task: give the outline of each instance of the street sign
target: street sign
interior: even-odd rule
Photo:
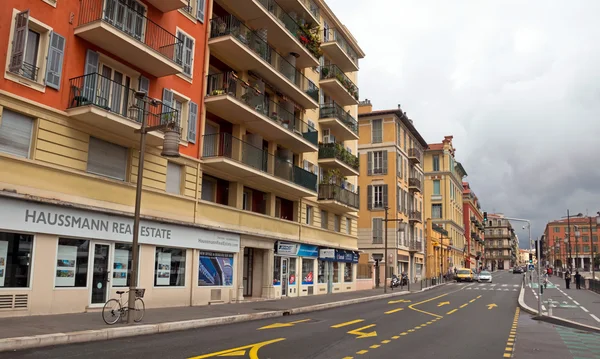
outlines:
[[[535,268],[536,267],[532,264],[529,264],[528,269],[528,270],[533,271]]]

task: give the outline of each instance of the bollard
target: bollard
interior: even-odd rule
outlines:
[[[548,316],[552,316],[552,304],[551,301],[548,305]]]

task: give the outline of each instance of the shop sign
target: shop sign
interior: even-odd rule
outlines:
[[[318,257],[319,252],[317,246],[304,244],[290,243],[278,241],[277,244],[277,254],[280,255],[292,256],[309,257]]]
[[[353,251],[341,250],[337,250],[336,248],[335,253],[335,260],[339,262],[356,263],[358,263],[358,253]]]
[[[65,207],[0,197],[0,229],[8,230],[50,234],[80,238],[125,242],[133,242],[133,218],[126,217],[97,212],[81,210]],[[190,248],[221,252],[238,252],[240,247],[240,235],[213,231],[197,228],[151,221],[141,220],[140,224],[139,243],[162,246],[166,245],[185,248]]]
[[[320,249],[319,254],[319,258],[324,259],[331,259],[335,258],[335,249]]]

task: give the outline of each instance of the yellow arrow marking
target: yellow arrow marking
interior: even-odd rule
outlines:
[[[220,355],[218,356],[221,357],[229,357],[240,356],[244,356],[246,352],[246,350],[240,350],[238,351],[232,352]]]
[[[488,305],[488,310],[490,310],[495,307],[497,307],[497,305],[495,304],[488,304],[487,307]]]
[[[365,321],[362,319],[356,319],[358,320],[354,320],[338,324],[331,326],[331,328],[339,328],[350,325],[362,322]]]
[[[448,301],[444,302],[441,302],[436,306],[441,307],[445,305],[449,305],[451,303]]]
[[[389,304],[406,303],[410,303],[412,301],[408,300],[401,299],[399,300],[392,300],[387,303]]]
[[[396,309],[395,309],[385,312],[385,314],[391,314],[396,312],[401,311],[404,309],[402,308],[398,308]]]
[[[419,309],[415,308],[416,305],[418,305],[432,301],[443,297],[449,294],[450,293],[447,293],[442,295],[425,300],[414,304],[409,305],[408,307],[412,310],[423,313],[428,315],[433,316],[437,318],[443,318],[442,316],[432,313]]]
[[[357,339],[371,337],[377,336],[377,335],[376,331],[369,332],[367,333],[361,331],[375,326],[377,325],[373,324],[372,324],[356,329],[346,332],[349,334],[357,335]]]
[[[300,320],[292,322],[284,323],[276,323],[259,328],[258,330],[269,329],[279,328],[288,327],[294,326],[296,324],[309,321],[312,319],[303,319],[305,320]]]
[[[258,351],[264,346],[285,340],[285,338],[280,338],[258,343],[252,344],[246,346],[234,348],[226,350],[188,358],[189,359],[200,359],[216,357],[231,356],[235,354],[239,355],[245,355],[247,349],[249,349],[249,359],[258,359]]]

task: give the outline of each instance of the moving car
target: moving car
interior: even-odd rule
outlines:
[[[478,278],[478,282],[487,282],[492,283],[492,276],[490,272],[486,271],[482,271],[481,273],[480,271]]]
[[[512,271],[513,274],[520,274],[524,273],[523,268],[519,267],[520,266],[515,266]]]
[[[473,273],[471,269],[459,269],[457,272],[456,277],[456,281],[459,282],[465,281],[470,282],[472,282],[474,277]]]
[[[473,281],[478,281],[479,277],[479,273],[477,271],[473,271]]]

